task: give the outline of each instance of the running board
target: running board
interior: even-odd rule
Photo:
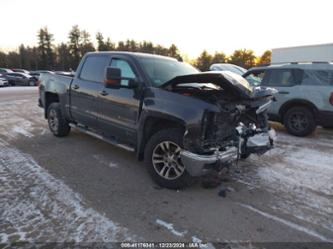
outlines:
[[[114,140],[109,139],[104,137],[103,136],[93,132],[84,127],[79,126],[81,125],[70,124],[71,127],[79,130],[79,131],[89,135],[96,138],[104,141],[113,145],[124,149],[131,152],[135,152],[135,150],[134,148],[124,144],[119,143]]]

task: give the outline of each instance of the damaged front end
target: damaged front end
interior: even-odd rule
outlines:
[[[204,111],[200,125],[189,124],[184,135],[184,149],[181,153],[181,159],[187,170],[191,176],[200,176],[208,174],[213,171],[218,172],[236,162],[241,158],[247,158],[251,153],[261,154],[265,153],[273,147],[276,136],[275,131],[269,127],[267,111],[274,99],[275,89],[258,87],[253,89],[249,86],[247,81],[243,78],[230,72],[204,73],[177,77],[167,84],[165,88],[186,96],[197,98],[213,105],[215,108]]]

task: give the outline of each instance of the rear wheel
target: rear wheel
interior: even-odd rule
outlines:
[[[68,135],[70,131],[70,127],[68,122],[67,122],[62,114],[61,110],[60,105],[59,103],[53,103],[49,106],[48,111],[48,120],[49,128],[54,135],[58,137],[63,137]]]
[[[166,129],[158,132],[153,135],[149,140],[146,146],[144,158],[145,158],[145,163],[149,173],[155,182],[160,186],[172,189],[176,189],[183,188],[191,184],[193,178],[189,175],[181,161],[180,154],[183,144],[182,145],[183,131],[180,129]]]
[[[293,135],[298,136],[306,136],[312,133],[313,133],[316,128],[316,124],[314,115],[312,111],[308,108],[306,107],[297,106],[299,107],[293,107],[288,110],[284,116],[284,124],[288,132]]]

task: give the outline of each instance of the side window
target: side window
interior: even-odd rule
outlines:
[[[265,71],[263,70],[256,70],[258,71],[253,71],[245,77],[248,82],[253,86],[260,86],[262,83],[265,73]]]
[[[295,75],[291,69],[275,69],[269,71],[269,76],[267,80],[267,85],[272,86],[288,87],[297,84],[297,79],[296,81]]]
[[[329,81],[330,85],[333,85],[333,70],[330,70],[329,73]]]
[[[122,59],[112,59],[111,63],[111,67],[113,67],[120,68],[121,70],[122,77],[130,78],[131,79],[135,79],[136,77],[136,76],[132,68],[128,62]],[[128,86],[128,80],[122,80],[121,83],[122,86]]]
[[[16,74],[13,74],[13,76],[19,78],[23,79],[24,77],[22,75],[18,74],[14,73]]]
[[[303,76],[302,84],[305,85],[329,85],[331,80],[329,76],[329,72],[324,70],[305,70],[305,72]]]
[[[107,66],[109,60],[108,56],[88,56],[85,61],[80,74],[80,79],[81,79],[94,82],[103,82],[104,80],[105,75],[105,70]]]

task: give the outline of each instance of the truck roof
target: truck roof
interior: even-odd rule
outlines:
[[[86,54],[89,55],[95,54],[98,55],[111,55],[109,54],[116,55],[124,55],[135,58],[160,58],[173,60],[177,61],[177,59],[171,57],[159,55],[147,53],[137,52],[119,51],[101,51],[97,52],[90,52]]]

